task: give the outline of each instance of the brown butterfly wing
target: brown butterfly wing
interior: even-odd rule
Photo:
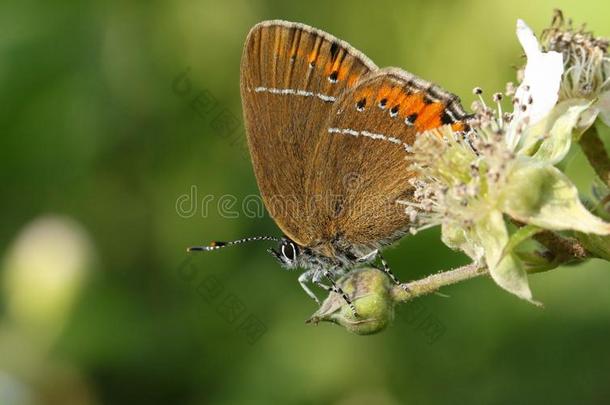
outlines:
[[[302,24],[279,21],[265,21],[252,28],[245,43],[241,66],[241,94],[248,141],[255,174],[262,197],[270,214],[284,233],[299,244],[306,245],[310,243],[317,228],[309,221],[315,202],[308,198],[304,186],[308,165],[321,138],[329,137],[323,127],[337,98],[346,90],[353,86],[365,75],[377,68],[368,58],[346,43],[324,32]]]
[[[406,151],[420,132],[449,123],[456,131],[464,128],[463,120],[466,114],[460,106],[458,97],[397,68],[383,68],[364,78],[353,88],[345,92],[334,105],[316,148],[315,157],[311,160],[306,190],[309,195],[326,194],[325,204],[318,204],[316,213],[311,220],[317,227],[314,233],[319,235],[320,242],[328,241],[365,250],[378,247],[391,242],[404,234],[410,222],[397,200],[408,198],[412,192],[409,180],[413,175],[409,170]]]

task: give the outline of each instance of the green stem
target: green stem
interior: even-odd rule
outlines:
[[[553,256],[551,259],[558,263],[567,263],[584,260],[588,258],[592,257],[591,253],[585,248],[581,242],[574,238],[566,237],[561,236],[554,232],[548,231],[544,231],[534,236],[535,241],[536,240],[549,250]]]
[[[564,237],[553,231],[544,230],[533,235],[531,237],[546,248],[550,257],[545,258],[550,262],[554,262],[556,265],[581,261],[591,257],[594,257],[578,239],[569,237]],[[521,229],[526,226],[524,223],[512,219],[511,222]]]
[[[607,154],[603,142],[599,137],[595,126],[591,126],[582,136],[580,140],[580,144],[582,149],[594,170],[601,180],[610,187],[610,159]]]
[[[483,265],[472,263],[467,265],[450,270],[437,273],[416,281],[405,283],[392,287],[391,294],[395,302],[406,302],[418,297],[426,295],[437,291],[441,288],[484,275],[488,274],[487,268]],[[550,250],[553,257],[549,259],[555,262],[547,268],[529,271],[530,273],[534,273],[552,270],[562,264],[585,260],[587,258],[597,256],[591,254],[579,241],[573,238],[568,238],[562,237],[552,232],[543,232],[535,236]]]
[[[488,273],[486,267],[474,263],[454,269],[434,274],[419,280],[394,286],[390,292],[395,302],[404,302],[409,301],[417,297],[436,292],[439,288],[477,277]]]

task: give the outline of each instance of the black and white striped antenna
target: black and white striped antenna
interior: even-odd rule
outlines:
[[[211,251],[234,245],[243,244],[241,243],[256,241],[279,241],[280,239],[275,237],[269,236],[255,236],[253,237],[249,237],[232,241],[211,241],[210,245],[204,246],[194,246],[187,248],[187,252],[198,251]]]

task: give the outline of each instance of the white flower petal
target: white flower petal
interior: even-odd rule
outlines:
[[[517,90],[515,96],[519,103],[515,107],[513,123],[517,124],[525,118],[529,118],[529,124],[535,124],[549,113],[558,100],[558,94],[564,69],[562,54],[553,51],[549,52],[542,52],[537,39],[532,31],[522,20],[517,20],[517,36],[527,56],[527,60],[523,80]],[[525,112],[521,109],[525,105]]]
[[[540,53],[540,47],[535,35],[529,26],[522,20],[518,18],[517,23],[517,28],[516,32],[520,43],[525,52],[528,57],[536,53]]]

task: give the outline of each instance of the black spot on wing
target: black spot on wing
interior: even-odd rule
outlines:
[[[331,61],[332,62],[334,62],[336,59],[339,49],[339,45],[335,42],[333,42],[330,47]]]
[[[444,110],[441,116],[441,123],[444,125],[451,124],[455,122],[453,118],[445,111]]]
[[[406,122],[412,125],[413,124],[414,124],[418,117],[418,115],[417,113],[413,113],[406,117],[405,122]]]
[[[362,98],[357,102],[356,107],[358,111],[363,111],[366,105],[366,98]]]

